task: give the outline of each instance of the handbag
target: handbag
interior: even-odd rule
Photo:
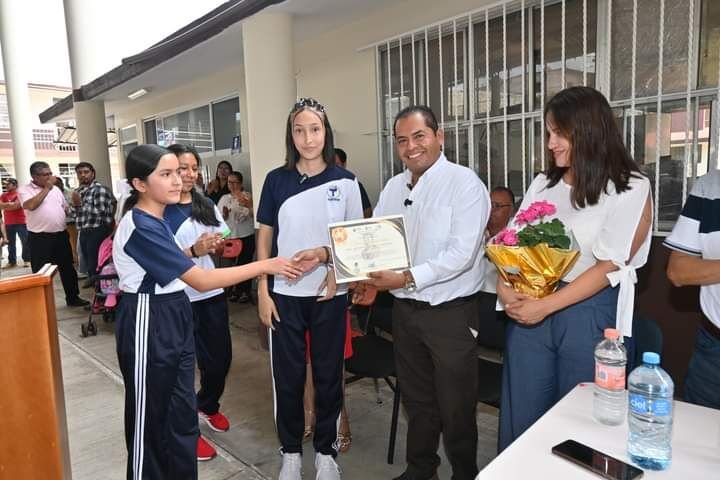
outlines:
[[[224,241],[223,248],[222,257],[228,259],[233,259],[239,256],[242,250],[243,244],[242,239],[228,239]]]

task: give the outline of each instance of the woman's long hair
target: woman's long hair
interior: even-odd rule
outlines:
[[[572,204],[576,209],[597,204],[602,193],[608,193],[610,180],[618,194],[630,189],[629,182],[632,176],[640,177],[640,170],[626,149],[609,103],[601,93],[590,87],[577,86],[565,89],[556,94],[545,107],[544,116],[546,124],[552,124],[570,143],[569,162],[574,176],[571,197]],[[555,165],[551,151],[547,150],[551,160],[546,174],[549,180],[548,187],[553,187],[559,182],[569,167],[559,167]],[[546,130],[546,140],[549,135]]]
[[[219,226],[220,224],[216,216],[214,206],[211,200],[201,194],[193,187],[190,192],[191,194],[191,213],[190,218],[203,225],[210,226]],[[189,154],[193,155],[197,163],[199,169],[202,165],[200,156],[195,148],[189,145],[179,144],[173,144],[166,148],[179,157],[184,154]]]
[[[300,154],[295,145],[293,138],[292,128],[295,117],[302,111],[308,110],[314,113],[322,120],[325,131],[324,145],[322,155],[324,162],[329,166],[335,166],[335,155],[333,131],[323,105],[311,98],[301,98],[293,107],[288,116],[286,127],[286,162],[285,167],[293,170],[300,159]]]
[[[156,168],[162,156],[174,153],[163,147],[152,144],[143,144],[132,149],[128,155],[126,161],[126,170],[127,181],[131,188],[130,195],[126,200],[123,207],[123,215],[135,206],[139,199],[139,193],[132,184],[132,180],[136,178],[145,182]]]

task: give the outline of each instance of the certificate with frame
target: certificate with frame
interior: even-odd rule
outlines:
[[[368,279],[367,273],[384,270],[402,271],[410,268],[411,263],[404,221],[404,217],[400,215],[388,216],[333,223],[328,226],[336,280],[340,284]]]

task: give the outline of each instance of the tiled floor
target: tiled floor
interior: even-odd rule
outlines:
[[[87,319],[87,311],[64,307],[62,288],[56,278],[57,308],[73,472],[74,480],[120,479],[125,477],[126,450],[124,444],[122,416],[124,392],[115,354],[115,340],[112,323],[105,323],[98,317],[98,336],[84,338],[80,337],[80,324]],[[268,355],[260,346],[255,309],[250,305],[231,305],[231,330],[233,338],[233,361],[221,407],[233,425],[227,433],[216,433],[201,425],[202,432],[219,448],[220,456],[209,462],[200,462],[199,478],[208,480],[277,478],[280,460],[273,418],[273,406]],[[353,436],[352,449],[338,458],[345,480],[390,479],[403,472],[406,426],[401,414],[394,465],[388,465],[385,461],[392,406],[392,393],[387,386],[381,386],[382,404],[377,403],[372,381],[362,380],[347,387],[346,398]],[[497,410],[479,404],[477,417],[479,432],[478,463],[481,468],[493,458],[496,450]],[[312,445],[308,442],[304,459],[305,479],[314,477]],[[441,479],[450,479],[450,470],[442,453],[443,462],[438,474]],[[28,273],[27,269],[2,270],[4,276]],[[81,293],[89,299],[90,289]]]

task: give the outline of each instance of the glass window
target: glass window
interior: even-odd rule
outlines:
[[[699,72],[698,87],[702,88],[718,86],[718,53],[720,50],[720,2],[707,0],[702,2],[700,40],[699,65]]]
[[[146,144],[158,144],[157,131],[157,122],[155,118],[150,120],[146,120],[143,124],[144,128],[144,140]]]
[[[689,0],[665,1],[665,13],[663,43],[663,93],[671,93],[687,90],[687,69]],[[656,96],[658,87],[659,27],[659,15],[642,14],[645,12],[658,12],[657,0],[638,0],[637,5],[638,10],[636,40],[636,70],[635,97]],[[614,0],[612,8],[612,47],[611,88],[613,101],[631,98],[631,83],[633,26],[632,24],[633,0]]]
[[[657,129],[657,104],[653,103],[636,107],[634,117],[630,108],[620,109],[622,127],[625,133],[626,143],[630,142],[630,122],[635,121],[635,159],[651,182],[654,194],[655,189],[658,148],[660,165],[659,171],[660,187],[660,198],[655,198],[659,211],[657,222],[661,231],[670,231],[679,215],[684,201],[683,194],[683,177],[686,154],[686,144],[689,149],[687,173],[688,191],[694,177],[707,174],[709,164],[710,132],[706,119],[710,118],[713,98],[707,97],[693,101],[689,135],[686,135],[686,100],[666,102],[662,104],[659,135]],[[693,131],[697,131],[697,136],[693,135]]]
[[[167,116],[162,118],[162,128],[157,128],[157,144],[163,146],[168,146],[175,143],[185,144],[194,146],[199,153],[208,152],[212,151],[213,147],[210,125],[210,110],[208,104],[200,107],[190,110]]]
[[[586,64],[587,72],[587,86],[595,86],[596,28],[596,20],[597,8],[596,2],[591,0],[587,2],[587,55],[583,57],[583,2],[579,0],[566,1],[565,14],[565,82],[567,86],[583,85],[583,72]],[[559,2],[545,7],[544,31],[545,89],[545,97],[546,101],[562,89],[562,6]],[[535,82],[535,100],[537,106],[542,106],[541,97],[541,73],[543,69],[541,63],[541,18],[540,9],[536,8],[533,13],[534,48]]]
[[[215,150],[232,149],[233,137],[240,135],[240,121],[239,100],[238,96],[230,99],[212,104],[213,120],[213,128],[214,146]]]
[[[490,115],[495,116],[504,114],[503,106],[507,105],[507,114],[520,113],[522,109],[522,84],[528,80],[522,65],[522,48],[525,48],[525,62],[529,58],[527,46],[522,47],[521,12],[507,14],[506,25],[507,83],[507,97],[504,83],[506,77],[506,73],[503,69],[503,22],[502,17],[489,19],[489,38],[486,46],[485,21],[475,24],[473,33],[475,77],[475,96],[476,102],[475,117],[481,119],[485,118],[487,114],[487,106],[488,92],[487,84],[489,76],[490,86],[489,90],[490,98]],[[486,47],[488,47],[489,57],[486,60]],[[489,75],[486,68],[489,67]]]
[[[128,154],[136,147],[138,146],[138,144],[136,140],[135,142],[131,142],[123,144],[122,147],[122,154],[124,159],[127,159]]]
[[[121,144],[129,142],[137,142],[137,129],[135,125],[130,126],[126,127],[120,129],[119,134]]]

